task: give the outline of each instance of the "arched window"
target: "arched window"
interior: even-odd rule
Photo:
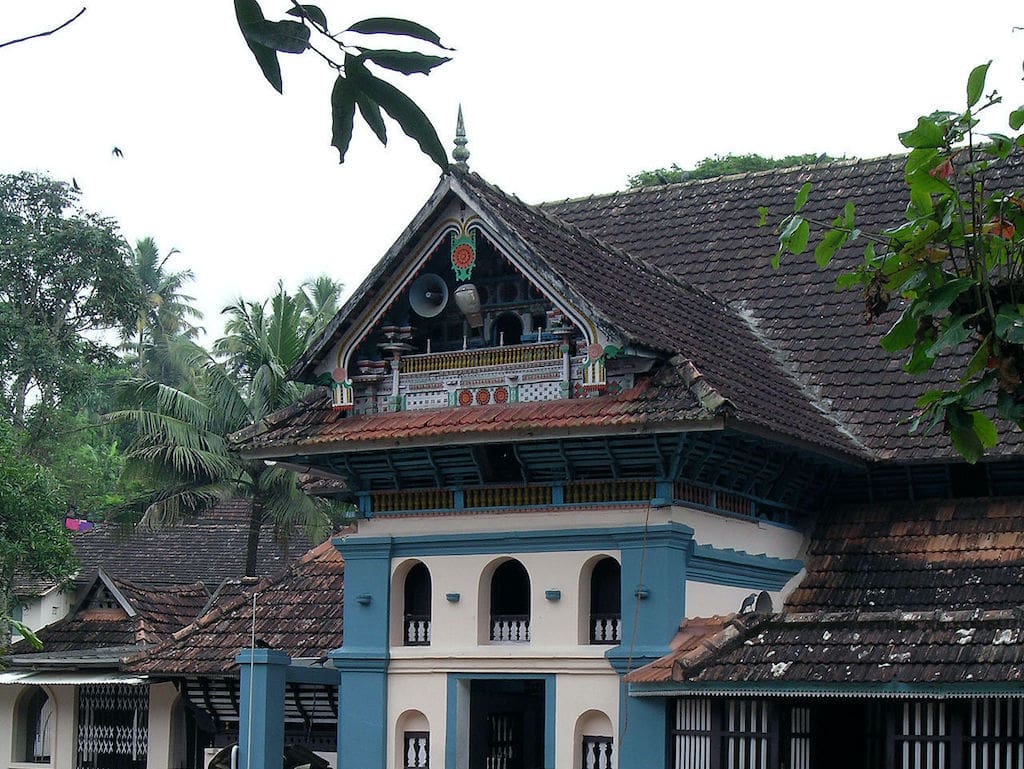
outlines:
[[[53,727],[55,722],[51,700],[41,687],[33,687],[21,696],[17,708],[15,730],[15,755],[17,761],[32,763],[50,764],[53,742]]]
[[[530,580],[525,568],[518,560],[508,560],[497,567],[492,576],[490,588],[490,640],[497,642],[509,642],[524,643],[530,641]]]
[[[410,568],[405,578],[404,591],[404,646],[425,646],[430,644],[431,638],[431,579],[429,571],[421,561]]]
[[[502,313],[495,320],[492,326],[492,331],[495,345],[517,345],[521,343],[523,331],[523,322],[521,317],[514,313]]]
[[[581,769],[614,769],[615,763],[613,730],[611,722],[607,715],[600,711],[592,710],[583,714],[578,720],[576,726],[576,743],[579,747],[578,761],[575,765]]]
[[[614,558],[605,557],[596,563],[591,573],[590,596],[590,643],[595,644],[619,644],[621,639],[621,567]]]
[[[429,722],[422,712],[410,709],[401,715],[396,724],[398,759],[395,764],[403,769],[430,769],[430,731]]]

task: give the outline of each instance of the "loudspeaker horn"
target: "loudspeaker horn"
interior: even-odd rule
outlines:
[[[449,292],[447,285],[440,275],[433,273],[424,273],[413,282],[409,290],[409,300],[412,310],[418,315],[425,318],[431,318],[440,314],[445,308],[448,302]]]

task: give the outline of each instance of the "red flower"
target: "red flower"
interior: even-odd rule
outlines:
[[[950,179],[954,174],[954,168],[950,159],[946,158],[941,164],[932,169],[929,173],[932,176],[944,180]]]

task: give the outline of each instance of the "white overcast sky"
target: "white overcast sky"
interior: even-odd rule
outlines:
[[[971,67],[995,58],[989,80],[1014,108],[1024,101],[1020,79],[1024,45],[1024,5],[1018,2],[757,2],[604,2],[568,0],[460,3],[321,0],[333,28],[341,28],[360,18],[386,15],[412,18],[434,29],[457,53],[430,77],[392,78],[423,106],[449,148],[459,101],[463,104],[474,171],[530,203],[621,189],[632,172],[677,163],[685,167],[713,154],[756,152],[774,156],[807,152],[872,157],[900,151],[896,135],[933,108],[959,106]],[[381,148],[365,126],[358,125],[349,158],[343,166],[329,145],[331,72],[310,56],[282,56],[285,96],[280,96],[265,82],[236,28],[231,0],[88,0],[85,16],[56,35],[0,50],[0,172],[43,171],[81,185],[86,206],[116,218],[129,241],[152,234],[162,249],[178,248],[170,267],[195,270],[195,293],[211,333],[220,333],[219,310],[236,296],[264,297],[281,277],[289,285],[325,271],[353,289],[402,230],[437,182],[438,170],[393,123],[388,149]],[[0,41],[43,30],[72,15],[83,3],[60,0],[30,2],[0,2]],[[267,18],[281,18],[288,1],[263,0]]]

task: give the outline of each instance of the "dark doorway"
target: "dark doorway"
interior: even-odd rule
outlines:
[[[857,701],[819,702],[809,704],[811,711],[812,748],[811,765],[815,767],[827,767],[831,769],[863,769],[874,766],[882,766],[869,760],[882,758],[873,738],[873,731],[870,717],[871,703]]]
[[[526,643],[530,637],[530,583],[528,574],[522,564],[515,560],[509,560],[499,565],[493,574],[490,589],[491,610],[490,625],[490,641],[501,642]]]
[[[617,644],[621,642],[621,567],[615,559],[606,556],[594,566],[591,577],[590,636],[591,644]]]
[[[545,724],[545,682],[541,680],[472,680],[470,686],[469,769],[539,769],[544,766]]]
[[[517,345],[521,343],[523,331],[523,323],[521,318],[517,315],[513,313],[503,313],[494,322],[492,327],[493,341],[494,345]]]
[[[417,563],[409,571],[406,577],[404,594],[404,645],[409,646],[424,646],[430,644],[431,628],[431,579],[429,571],[423,563]]]

